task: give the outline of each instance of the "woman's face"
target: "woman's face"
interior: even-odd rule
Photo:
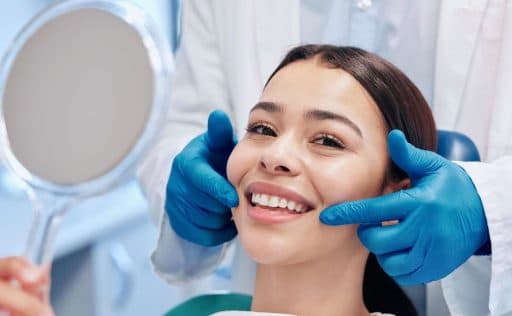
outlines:
[[[254,106],[250,113],[247,132],[234,149],[228,161],[227,170],[228,179],[236,187],[240,200],[239,206],[231,211],[242,242],[249,255],[257,262],[264,264],[291,264],[305,262],[334,253],[350,252],[363,249],[357,238],[356,225],[332,227],[319,222],[319,213],[326,207],[337,203],[375,196],[391,191],[386,176],[388,161],[386,146],[386,129],[381,113],[369,95],[357,81],[343,70],[326,68],[313,59],[293,63],[280,70],[265,88],[258,104]]]

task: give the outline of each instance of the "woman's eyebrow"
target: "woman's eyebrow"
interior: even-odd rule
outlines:
[[[284,111],[282,106],[273,102],[259,102],[255,105],[254,105],[250,111],[251,112],[252,112],[257,109],[260,109],[268,112],[275,113],[281,113]]]
[[[350,119],[343,115],[328,111],[322,110],[310,110],[305,113],[304,116],[306,120],[333,120],[338,121],[348,126],[354,130],[361,138],[363,137],[361,129]],[[259,109],[272,113],[284,113],[284,108],[280,105],[273,102],[263,101],[265,102],[259,102],[251,108],[250,112]]]
[[[329,111],[321,110],[310,110],[305,113],[304,116],[306,120],[333,120],[338,121],[348,126],[354,130],[361,138],[363,137],[361,129],[351,120],[345,116],[335,113]]]

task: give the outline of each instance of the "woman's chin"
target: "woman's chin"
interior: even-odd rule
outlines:
[[[296,243],[293,243],[282,236],[265,236],[266,234],[256,234],[240,234],[240,238],[243,246],[249,257],[257,263],[268,265],[274,265],[289,264],[297,260],[298,255],[296,247]],[[255,238],[255,236],[259,236],[259,238]]]

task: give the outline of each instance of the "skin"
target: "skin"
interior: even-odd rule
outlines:
[[[358,240],[356,224],[337,227],[323,225],[319,220],[320,211],[333,204],[386,194],[406,186],[408,181],[397,183],[388,180],[387,172],[389,163],[386,145],[387,130],[382,115],[373,100],[359,83],[347,73],[339,69],[329,69],[315,59],[295,62],[285,67],[276,74],[263,91],[259,104],[274,103],[274,107],[255,105],[249,116],[248,131],[234,149],[228,161],[227,170],[228,179],[237,190],[240,201],[238,208],[232,209],[233,218],[243,245],[248,254],[258,263],[253,310],[299,314],[346,315],[368,315],[362,299],[362,283],[364,268],[368,253]],[[254,182],[270,183],[294,191],[310,201],[312,210],[289,222],[269,224],[256,221],[248,215],[249,202],[247,189]],[[305,116],[312,110],[327,111],[344,117],[351,122]]]
[[[22,316],[39,316],[43,315],[48,316],[54,315],[50,306],[48,297],[50,284],[49,267],[38,267],[31,264],[25,259],[21,257],[7,257],[0,259],[0,311],[7,311],[9,315]]]

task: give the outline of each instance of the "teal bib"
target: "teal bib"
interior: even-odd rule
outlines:
[[[243,294],[235,294],[231,293],[229,294],[211,294],[194,297],[176,306],[166,313],[165,316],[206,316],[217,312],[233,310],[242,311],[250,311],[252,300],[252,296]]]

